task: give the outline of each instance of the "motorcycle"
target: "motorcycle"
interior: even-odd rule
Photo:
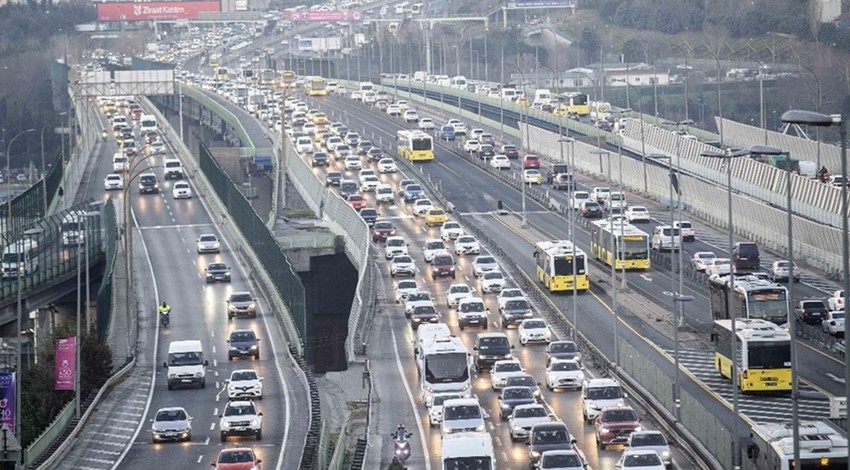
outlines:
[[[163,328],[168,327],[168,326],[170,322],[170,312],[161,312],[159,313],[160,321],[160,322]]]
[[[394,455],[399,461],[404,462],[410,457],[411,450],[410,449],[410,443],[409,438],[413,435],[405,431],[403,427],[400,427],[392,436],[394,440]]]

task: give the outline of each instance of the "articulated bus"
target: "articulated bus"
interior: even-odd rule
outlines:
[[[327,96],[326,79],[319,77],[313,77],[305,83],[306,90],[309,96]]]
[[[556,115],[565,116],[569,114],[581,116],[586,116],[590,114],[591,109],[588,94],[580,92],[564,93],[559,98],[560,103],[556,109]]]
[[[215,78],[220,81],[227,81],[229,78],[228,69],[224,67],[220,67],[216,69],[216,76]]]
[[[536,270],[538,279],[552,292],[560,292],[576,290],[582,292],[588,290],[590,286],[589,279],[586,268],[586,255],[583,250],[574,246],[570,241],[563,240],[539,241],[535,247],[534,256],[536,260]]]
[[[735,318],[765,320],[780,325],[788,321],[789,306],[787,295],[787,289],[783,286],[753,275],[735,276],[735,291],[732,303]],[[729,276],[713,276],[709,281],[709,292],[710,306],[714,320],[724,320],[732,318],[727,305],[731,287]]]
[[[607,220],[594,221],[591,228],[591,250],[595,257],[610,266],[614,265],[616,269],[632,269],[649,270],[650,264],[649,235],[631,224],[615,221],[611,223]]]
[[[836,425],[829,421],[806,421],[802,420],[797,423],[792,423],[789,416],[784,422],[772,423],[762,423],[753,425],[751,435],[753,443],[748,446],[747,453],[750,463],[749,467],[755,470],[847,470],[847,439]],[[795,427],[798,433],[799,465],[794,462],[794,435]]]
[[[758,319],[742,319],[736,319],[735,331],[737,342],[737,350],[741,356],[736,359],[739,365],[737,370],[739,388],[744,392],[775,392],[791,390],[790,334],[776,324]],[[723,377],[732,379],[732,329],[731,320],[715,320],[713,333],[711,337],[715,347],[715,368]]]
[[[420,161],[429,161],[434,159],[433,142],[432,136],[422,131],[416,130],[400,130],[397,133],[398,154],[400,158],[405,158],[413,162]]]

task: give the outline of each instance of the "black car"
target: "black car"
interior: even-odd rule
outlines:
[[[573,359],[581,361],[581,354],[576,343],[568,340],[562,340],[560,341],[554,341],[549,344],[547,348],[547,352],[548,358],[547,363],[554,359]]]
[[[436,323],[439,321],[437,312],[434,306],[430,305],[421,305],[414,308],[410,315],[411,325],[416,330],[420,324],[427,323]]]
[[[540,388],[539,389],[540,384],[529,373],[520,375],[508,377],[505,382],[505,387],[525,387],[530,389],[534,398],[539,399],[541,395]]]
[[[800,300],[798,306],[795,310],[797,321],[801,321],[807,324],[814,325],[821,325],[822,319],[826,317],[828,312],[827,306],[823,300]]]
[[[139,191],[141,194],[150,193],[159,193],[159,188],[157,178],[154,174],[143,174],[139,176]]]
[[[576,440],[570,433],[566,426],[563,422],[558,421],[554,422],[537,423],[532,426],[529,436],[529,445],[528,450],[531,463],[534,464],[538,461],[542,453],[546,451],[557,450],[572,450],[574,444]]]
[[[326,174],[325,182],[326,186],[339,186],[343,178],[342,172],[333,171]]]
[[[492,145],[481,145],[477,153],[477,157],[481,159],[487,160],[491,158],[495,155],[495,151]]]
[[[530,304],[525,298],[518,298],[506,301],[501,311],[503,327],[507,327],[511,325],[518,325],[525,319],[532,318],[533,314]]]
[[[329,166],[329,161],[328,154],[323,152],[316,152],[312,154],[311,161],[311,167],[324,166]]]
[[[375,147],[370,147],[367,153],[367,155],[369,160],[377,162],[378,161],[382,158],[384,157],[384,155],[383,151],[379,148]]]
[[[236,357],[252,357],[259,360],[260,356],[259,339],[252,330],[245,329],[243,330],[236,330],[232,331],[227,342],[229,344],[228,353],[228,360],[231,361]]]
[[[369,227],[372,227],[375,223],[379,215],[375,209],[371,208],[364,208],[359,211],[360,215]]]
[[[206,283],[213,283],[218,281],[225,282],[231,282],[231,275],[230,268],[225,263],[216,263],[210,263],[205,270],[205,275]]]
[[[503,421],[508,419],[516,406],[536,403],[536,400],[531,389],[529,387],[521,386],[506,386],[498,398],[500,402],[500,419]]]
[[[478,371],[492,368],[493,364],[499,360],[510,359],[512,356],[513,345],[511,345],[507,337],[504,333],[484,333],[478,335],[474,348],[475,353],[475,366]]]

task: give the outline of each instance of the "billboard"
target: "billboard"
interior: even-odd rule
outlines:
[[[538,8],[576,8],[576,0],[513,0],[508,2],[508,8],[511,9]]]
[[[288,12],[288,20],[295,22],[349,21],[358,21],[362,20],[362,13],[357,11],[309,11],[305,12]]]
[[[146,21],[169,20],[189,20],[198,19],[201,13],[222,11],[220,1],[190,1],[188,2],[143,2],[97,3],[97,20],[101,22],[118,21]]]
[[[60,338],[56,340],[55,353],[55,378],[54,389],[59,390],[70,391],[75,390],[76,352],[76,337],[69,337],[67,338]]]
[[[18,398],[15,396],[16,384],[16,377],[14,372],[0,372],[0,424],[4,425],[8,425],[9,429],[14,432],[16,428],[15,415],[15,400]]]

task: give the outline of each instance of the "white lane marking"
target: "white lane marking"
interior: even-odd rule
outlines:
[[[214,224],[210,223],[205,224],[183,224],[161,225],[155,226],[137,227],[136,230],[146,231],[157,230],[181,228],[205,228],[214,227]]]
[[[398,372],[403,382],[409,401],[410,406],[414,413],[415,419],[419,433],[426,470],[431,470],[429,451],[426,440],[425,431],[419,418],[418,410],[409,384],[405,374],[404,369],[398,351],[398,346],[395,331],[392,327],[390,330],[392,339],[394,356]]]
[[[214,430],[215,425],[216,424],[212,423],[210,425],[210,431]]]
[[[219,412],[219,411],[218,407],[215,407],[213,411],[213,416],[218,416]]]
[[[216,354],[216,347],[214,344],[212,347],[212,353],[215,354]]]
[[[200,464],[202,462],[203,456],[204,455],[199,455],[196,463]]]
[[[209,445],[210,441],[210,437],[208,436],[203,443],[203,445]]]

